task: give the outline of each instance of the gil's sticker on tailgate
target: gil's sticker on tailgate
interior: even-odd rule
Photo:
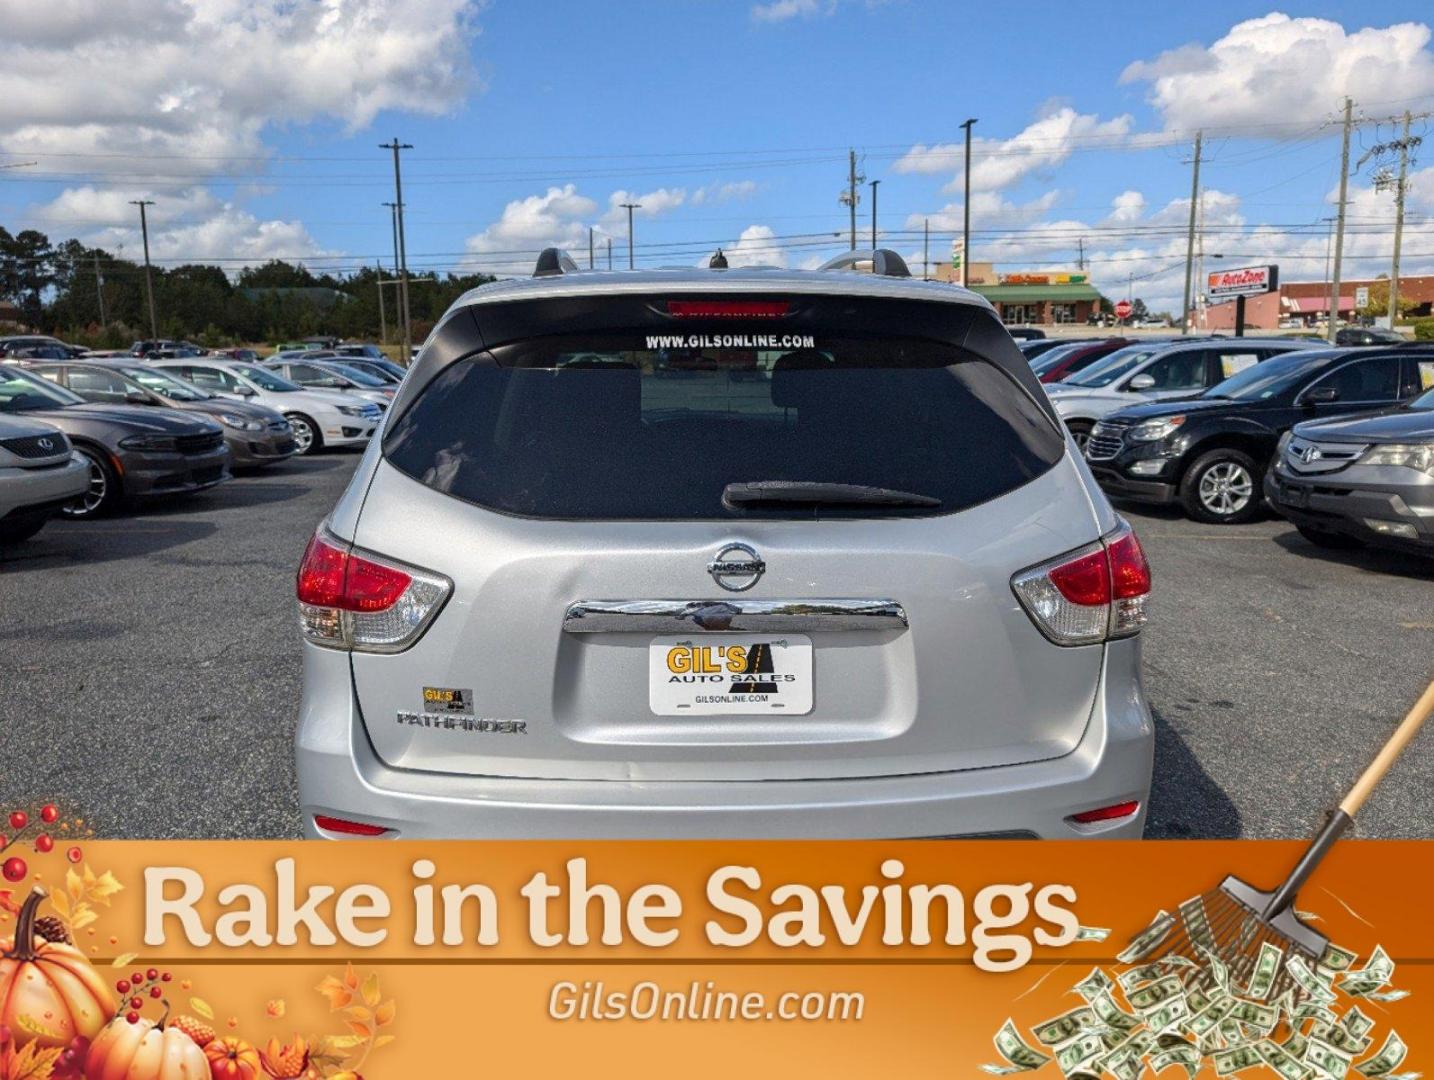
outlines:
[[[813,652],[810,638],[798,635],[698,635],[653,639],[649,651],[649,696],[651,712],[664,716],[771,713],[799,715],[809,713],[813,706]]]

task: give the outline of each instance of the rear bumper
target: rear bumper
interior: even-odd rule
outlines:
[[[61,465],[38,468],[30,467],[0,468],[0,520],[8,519],[13,520],[35,516],[48,516],[86,491],[89,480],[88,463],[82,458],[73,456]]]
[[[1138,637],[1108,645],[1095,707],[1080,743],[1064,757],[1032,764],[883,778],[797,781],[556,781],[464,776],[396,770],[382,763],[372,751],[355,703],[347,664],[332,664],[333,653],[308,658],[295,750],[304,830],[308,837],[328,836],[314,825],[314,815],[321,814],[387,826],[392,837],[508,839],[571,838],[907,838],[1013,834],[1044,838],[1138,838],[1142,834],[1150,790],[1154,743],[1153,724],[1139,677],[1140,647]],[[1137,799],[1140,811],[1127,818],[1090,827],[1070,823],[1069,814]]]

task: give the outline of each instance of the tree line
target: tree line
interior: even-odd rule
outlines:
[[[380,310],[380,270],[369,267],[352,274],[315,273],[300,263],[275,260],[242,269],[232,278],[219,266],[200,263],[151,268],[159,335],[164,338],[187,339],[211,347],[288,340],[316,333],[354,339],[377,340],[386,321],[389,341],[397,341],[396,286],[383,286],[384,320]],[[25,326],[85,346],[114,348],[151,335],[143,265],[71,238],[55,244],[37,229],[12,233],[0,225],[0,301],[15,305]],[[431,282],[426,279],[410,283],[410,309],[415,342],[421,341],[449,305],[464,291],[492,280],[492,276],[447,274]],[[385,269],[382,280],[392,281],[392,269]]]

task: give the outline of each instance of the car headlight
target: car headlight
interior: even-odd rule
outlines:
[[[219,421],[226,426],[243,431],[258,431],[263,429],[263,424],[249,418],[227,413],[218,415]]]
[[[1364,465],[1403,466],[1434,476],[1434,444],[1386,444],[1373,446],[1358,462]]]
[[[1144,422],[1134,426],[1127,431],[1127,439],[1132,442],[1149,442],[1161,440],[1172,434],[1186,422],[1186,416],[1178,415]]]
[[[336,407],[340,413],[344,415],[358,417],[366,415],[365,407],[344,405],[341,405]]]
[[[147,451],[174,451],[178,448],[175,439],[171,436],[146,434],[130,436],[120,440],[119,445],[123,449]]]

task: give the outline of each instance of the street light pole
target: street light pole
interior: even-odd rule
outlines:
[[[624,203],[619,205],[627,210],[628,226],[629,268],[630,270],[635,268],[634,257],[634,235],[633,231],[634,219],[634,210],[641,207],[642,204],[628,203]]]
[[[972,126],[979,121],[975,118],[969,118],[961,125],[965,133],[963,215],[963,245],[961,265],[960,285],[965,288],[968,284],[968,269],[971,261],[970,232],[971,153],[972,143]]]
[[[154,204],[153,200],[130,200],[131,204],[139,206],[141,221],[145,270],[145,280],[152,339],[158,340],[157,318],[152,281],[152,276],[147,231],[147,220],[146,207]]]

